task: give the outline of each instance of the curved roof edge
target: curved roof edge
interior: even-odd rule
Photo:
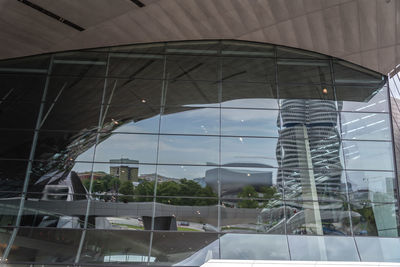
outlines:
[[[142,0],[144,7],[139,7],[126,0],[114,0],[111,5],[109,0],[67,1],[60,1],[56,4],[50,0],[28,0],[78,27],[73,27],[18,1],[5,0],[0,3],[1,27],[0,38],[2,45],[0,51],[0,59],[11,58],[60,51],[140,43],[209,39],[231,39],[270,43],[313,51],[349,61],[386,75],[390,71],[400,62],[400,0],[371,1],[353,0],[265,0],[261,1],[251,0]]]

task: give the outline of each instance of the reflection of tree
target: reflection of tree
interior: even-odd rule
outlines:
[[[242,192],[238,193],[238,197],[242,199],[238,203],[239,208],[255,208],[259,207],[261,203],[265,206],[268,204],[269,200],[274,199],[272,198],[276,197],[277,191],[275,187],[271,187],[265,186],[261,187],[257,193],[256,189],[251,185],[246,185],[248,186],[243,187]]]
[[[217,197],[216,194],[212,191],[211,187],[207,186],[203,188],[197,182],[190,180],[182,179],[178,182],[172,181],[166,181],[157,183],[157,202],[162,203],[174,205],[200,206],[205,205],[213,205],[217,204],[217,199],[209,199]],[[152,197],[154,192],[155,181],[142,181],[135,189],[135,201],[141,202],[149,199],[149,196]],[[197,198],[195,197],[204,197],[202,198]]]
[[[157,195],[161,198],[157,198],[157,202],[162,203],[174,205],[183,205],[194,206],[209,205],[213,205],[217,204],[216,199],[208,199],[211,198],[217,197],[215,193],[212,191],[211,187],[207,186],[203,188],[197,182],[190,180],[185,179],[181,179],[179,183],[174,181],[168,181],[157,184]],[[201,199],[195,198],[192,197],[205,197]],[[167,198],[169,197],[175,197],[173,198]]]
[[[98,178],[93,181],[92,193],[93,192],[105,192],[112,191],[116,192],[120,186],[121,185],[121,181],[116,177],[109,175],[105,175],[103,176]],[[87,190],[88,191],[89,191],[90,183],[90,179],[84,179],[83,184]]]
[[[238,206],[241,208],[257,208],[259,205],[258,201],[253,199],[258,197],[258,194],[254,187],[250,185],[243,187],[242,191],[238,194],[239,199],[240,198],[244,198],[243,200],[239,201]]]
[[[157,182],[157,202],[174,205],[202,206],[203,205],[213,205],[217,204],[216,195],[210,186],[202,187],[199,183],[184,178],[179,181],[180,182],[172,181]],[[124,202],[148,202],[153,200],[155,181],[142,180],[135,188],[131,181],[126,181],[122,182],[116,177],[110,175],[106,175],[93,181],[92,193],[111,192],[118,192],[120,200]],[[90,179],[87,179],[82,182],[89,192]],[[107,197],[105,196],[100,196],[100,198]]]
[[[134,191],[134,187],[132,183],[133,182],[128,181],[124,181],[121,185],[119,189],[119,193],[125,195],[120,197],[120,200],[124,202],[132,202],[133,200]]]
[[[357,218],[353,217],[353,220],[354,234],[359,235],[377,236],[378,234],[373,208],[370,206],[364,206],[364,207],[353,210],[355,211],[361,215],[361,216]]]

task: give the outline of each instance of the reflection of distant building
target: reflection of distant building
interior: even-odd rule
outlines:
[[[127,158],[122,158],[120,159],[112,159],[108,162],[110,162],[110,175],[117,177],[122,181],[133,181],[137,182],[138,181],[138,177],[139,161],[135,160],[131,160]]]
[[[220,180],[221,188],[221,195],[228,196],[226,195],[231,195],[236,197],[238,193],[242,191],[243,187],[250,185],[254,187],[256,190],[262,187],[267,186],[272,186],[272,172],[268,171],[258,171],[245,169],[223,168],[215,168],[206,171],[205,179],[205,183],[211,187],[215,191],[213,192],[218,192],[218,175]]]
[[[78,175],[80,179],[80,180],[91,179],[92,173],[92,172],[88,171],[89,172],[84,172],[78,173]],[[93,172],[93,181],[94,180],[100,179],[101,178],[107,174],[103,172]]]

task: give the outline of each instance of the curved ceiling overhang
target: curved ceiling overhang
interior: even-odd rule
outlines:
[[[344,59],[370,69],[386,74],[400,62],[400,0],[221,0],[66,0],[2,0],[0,4],[0,38],[1,42],[0,59],[17,57],[59,51],[138,43],[202,39],[233,39],[271,43],[314,51]]]

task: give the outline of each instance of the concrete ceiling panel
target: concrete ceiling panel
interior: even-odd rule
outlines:
[[[0,59],[30,55],[49,52],[136,43],[202,39],[237,39],[278,44],[311,50],[348,60],[380,72],[386,74],[399,62],[398,47],[400,43],[400,0],[161,0],[140,0],[146,5],[140,8],[129,0],[29,0],[84,28],[84,31],[79,31],[15,0],[1,0],[0,5],[0,40],[2,44],[0,51]]]

